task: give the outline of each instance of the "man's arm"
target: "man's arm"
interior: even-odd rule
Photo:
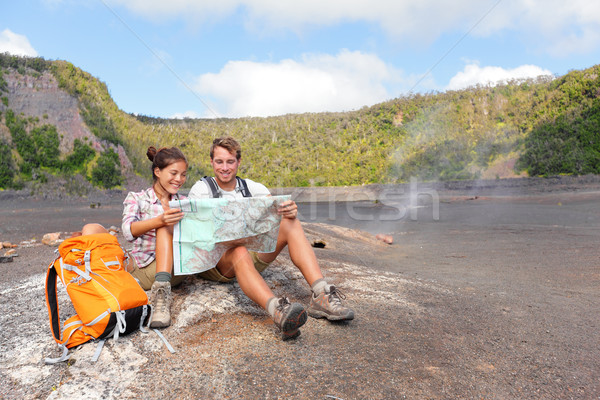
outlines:
[[[297,218],[298,211],[297,210],[298,208],[295,202],[291,200],[289,200],[280,204],[278,208],[278,214],[284,218],[293,219]],[[249,179],[246,179],[249,189],[253,197],[262,197],[271,195],[269,190],[263,185],[259,183],[253,181]]]

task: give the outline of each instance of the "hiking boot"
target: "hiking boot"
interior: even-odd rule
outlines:
[[[163,282],[155,281],[151,287],[150,300],[153,309],[152,318],[150,325],[151,328],[160,328],[169,326],[171,322],[170,310],[172,297],[171,296],[171,286],[170,282]]]
[[[282,332],[282,339],[286,340],[294,338],[300,335],[299,328],[306,322],[307,318],[305,307],[298,303],[290,303],[289,299],[285,297],[282,297],[276,300],[278,303],[275,309],[275,314],[273,318],[276,325]]]
[[[342,292],[333,285],[329,285],[321,294],[312,294],[311,301],[307,311],[310,316],[314,318],[326,318],[331,321],[352,320],[354,317],[354,310],[344,306],[342,302],[346,297]]]

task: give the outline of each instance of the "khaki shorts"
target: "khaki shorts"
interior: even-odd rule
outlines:
[[[141,287],[145,290],[150,290],[155,280],[156,268],[156,260],[155,260],[144,268],[139,268],[134,258],[130,256],[130,265],[128,270],[133,277],[137,279]],[[171,286],[174,287],[182,283],[186,276],[184,275],[177,276],[173,275],[171,281]]]
[[[217,267],[213,268],[197,275],[204,279],[220,282],[228,283],[233,281],[236,277],[228,278],[221,274]],[[259,259],[256,252],[250,252],[256,270],[260,273],[266,269],[270,264],[263,261]]]

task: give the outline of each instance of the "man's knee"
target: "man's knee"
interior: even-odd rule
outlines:
[[[303,228],[300,222],[297,218],[293,219],[283,218],[280,224],[279,232],[288,237],[291,235],[295,235],[304,234]]]
[[[226,252],[217,265],[217,267],[222,274],[227,277],[231,277],[236,276],[251,264],[253,266],[252,258],[246,247],[241,246],[230,249]]]

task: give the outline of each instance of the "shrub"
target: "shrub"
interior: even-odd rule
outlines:
[[[106,117],[101,108],[91,104],[87,104],[87,106],[82,110],[81,114],[86,124],[97,138],[101,140],[104,140],[115,145],[122,145],[122,141],[119,137],[117,130],[111,120]]]
[[[596,99],[590,107],[581,111],[574,111],[562,114],[553,121],[542,124],[533,130],[525,140],[525,151],[519,160],[518,168],[526,170],[531,176],[542,175],[571,174],[595,174],[600,173],[600,99]]]
[[[95,155],[95,151],[88,145],[84,143],[79,139],[74,139],[74,145],[73,152],[67,156],[63,164],[62,168],[64,172],[74,172],[80,170],[85,164],[93,159]]]
[[[58,168],[60,165],[59,157],[60,153],[59,147],[60,143],[58,133],[55,126],[47,124],[33,129],[31,133],[36,149],[36,155],[37,165],[45,167]]]
[[[91,180],[94,185],[108,189],[120,185],[122,181],[119,158],[118,154],[113,149],[108,149],[99,156],[97,163],[91,174]]]
[[[15,174],[15,170],[12,158],[11,149],[9,144],[5,140],[0,140],[0,188],[7,188],[11,186],[13,182],[13,178]]]

